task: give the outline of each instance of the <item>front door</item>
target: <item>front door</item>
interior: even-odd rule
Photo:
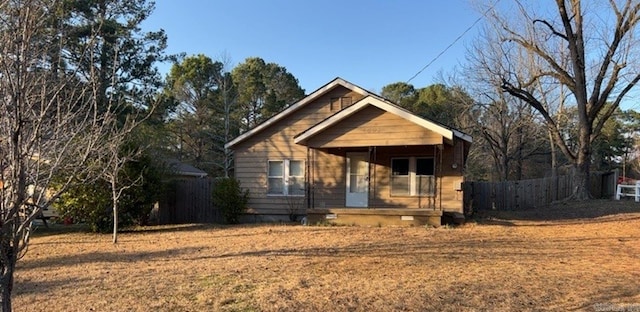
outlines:
[[[347,153],[347,161],[346,165],[347,169],[346,182],[346,207],[368,207],[369,176],[369,172],[368,153]]]

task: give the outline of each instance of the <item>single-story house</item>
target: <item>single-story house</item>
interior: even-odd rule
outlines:
[[[377,225],[405,225],[439,224],[443,212],[463,213],[463,172],[472,137],[462,132],[420,117],[377,95],[340,78],[336,78],[274,116],[226,144],[234,153],[234,174],[244,188],[249,189],[248,217],[255,221],[274,221],[306,216],[309,223],[326,222],[342,224]]]

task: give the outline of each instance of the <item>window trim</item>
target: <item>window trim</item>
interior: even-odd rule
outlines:
[[[399,157],[392,157],[390,160],[390,177],[389,192],[390,196],[395,197],[408,197],[431,196],[435,196],[437,192],[437,187],[438,186],[434,185],[433,192],[429,193],[421,193],[418,189],[418,177],[433,177],[435,181],[435,157],[431,156],[403,156]],[[408,159],[409,163],[408,182],[408,192],[400,194],[398,193],[394,193],[393,185],[392,183],[394,176],[401,176],[403,177],[407,175],[394,175],[393,170],[393,161],[397,159]],[[433,159],[433,175],[417,175],[417,159]]]
[[[300,197],[304,197],[306,193],[305,185],[304,185],[306,170],[305,164],[305,160],[299,159],[267,159],[267,170],[266,191],[266,195],[274,197],[281,196]],[[292,177],[297,178],[301,178],[303,182],[303,190],[302,194],[289,194],[289,184]],[[270,180],[276,178],[280,178],[282,182],[282,193],[270,193],[269,190],[270,189],[269,184]],[[271,162],[282,162],[283,169],[282,176],[271,176],[269,168]],[[300,162],[301,166],[302,175],[298,176],[294,176],[290,175],[291,169],[290,171],[291,162],[295,161]]]

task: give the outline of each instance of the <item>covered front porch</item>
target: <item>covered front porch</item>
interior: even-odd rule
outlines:
[[[384,226],[388,225],[401,226],[440,225],[443,213],[441,197],[442,171],[442,161],[444,149],[443,145],[420,145],[418,146],[377,146],[365,147],[309,148],[307,160],[307,174],[305,201],[305,209],[308,224],[328,223],[346,225]]]
[[[376,98],[366,98],[300,133],[294,139],[294,143],[306,147],[305,204],[308,222],[326,222],[342,224],[387,225],[439,225],[443,211],[462,211],[462,168],[464,164],[465,144],[459,137],[464,135],[418,117],[400,108]]]
[[[441,186],[443,175],[443,145],[422,145],[420,146],[382,146],[362,147],[308,148],[305,188],[306,208],[353,208],[382,209],[403,208],[441,210],[442,206],[440,199],[442,192]]]

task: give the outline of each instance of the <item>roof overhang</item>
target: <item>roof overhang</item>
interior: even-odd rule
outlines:
[[[385,111],[396,115],[422,127],[438,134],[451,142],[455,137],[471,143],[472,137],[460,131],[453,129],[447,127],[420,117],[398,106],[379,97],[373,95],[369,95],[352,105],[331,116],[301,133],[294,138],[295,144],[303,144],[312,137],[320,133],[341,121],[369,106],[374,106]]]
[[[268,127],[276,123],[297,110],[303,107],[308,103],[313,101],[338,86],[342,86],[355,92],[365,95],[371,95],[371,93],[341,78],[335,78],[335,79],[310,94],[264,122],[239,136],[225,144],[225,148],[231,148],[241,142]]]

